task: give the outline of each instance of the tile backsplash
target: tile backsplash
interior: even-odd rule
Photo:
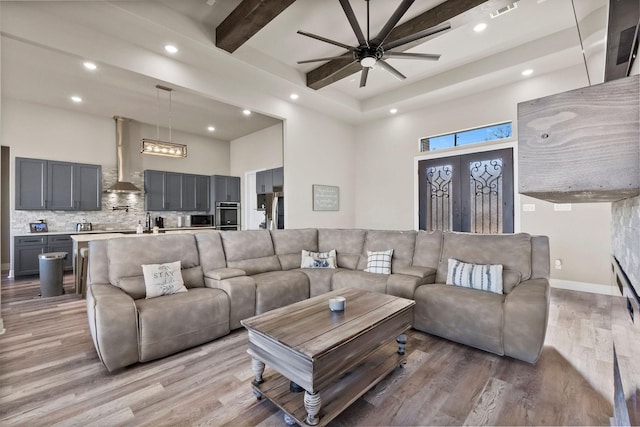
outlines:
[[[29,224],[43,219],[47,224],[50,232],[74,232],[76,224],[85,220],[92,223],[94,230],[134,230],[140,220],[144,227],[146,219],[146,212],[144,208],[144,194],[102,193],[102,211],[96,211],[36,211],[14,210],[11,215],[11,231],[12,235],[29,233]],[[150,212],[152,220],[158,216],[164,217],[164,227],[169,228],[178,227],[178,217],[186,215],[200,213],[204,214],[208,212],[191,212],[164,211],[160,212]],[[108,171],[103,170],[103,189],[109,188],[117,179],[117,171],[115,169]],[[140,188],[144,188],[143,172],[134,172],[128,177],[130,181]]]

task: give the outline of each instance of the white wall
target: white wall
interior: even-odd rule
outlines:
[[[285,223],[287,228],[319,227],[336,228],[350,228],[355,226],[356,204],[356,167],[359,162],[355,143],[355,131],[354,127],[305,108],[300,107],[291,110],[285,122],[284,166],[285,176]],[[340,192],[340,211],[312,211],[312,184],[339,186]]]
[[[262,130],[231,141],[230,144],[230,174],[234,176],[243,176],[245,172],[253,170],[270,169],[283,166],[283,124],[278,124]]]
[[[418,142],[420,138],[509,120],[513,121],[513,134],[517,137],[517,104],[523,101],[586,86],[583,67],[575,67],[550,74],[524,79],[520,82],[429,108],[398,114],[387,119],[358,126],[356,132],[356,148],[358,157],[356,179],[357,198],[355,226],[360,228],[397,229],[412,229],[417,211],[414,201],[417,190],[414,186],[414,158],[425,154],[419,153]],[[521,203],[530,201],[516,196],[516,226],[520,225],[519,231],[549,235],[553,259],[563,259],[563,270],[552,269],[551,277],[561,280],[609,284],[608,264],[610,251],[610,204],[592,204],[574,205],[572,212],[554,212],[547,202],[535,201],[539,209],[521,216]]]

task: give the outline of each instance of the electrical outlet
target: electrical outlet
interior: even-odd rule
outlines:
[[[561,259],[556,259],[554,263],[555,267],[555,269],[561,270],[562,268],[562,263]]]
[[[536,207],[535,204],[523,204],[522,206],[522,210],[525,212],[534,212]]]

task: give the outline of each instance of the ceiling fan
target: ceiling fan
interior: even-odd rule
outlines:
[[[395,48],[417,40],[450,29],[450,23],[443,24],[422,30],[393,41],[387,42],[388,37],[396,25],[415,0],[403,0],[375,38],[370,39],[369,10],[369,0],[367,0],[367,37],[365,37],[348,0],[339,0],[346,16],[355,34],[359,44],[358,46],[352,46],[317,35],[299,30],[297,33],[308,37],[341,47],[349,51],[347,53],[337,56],[298,61],[298,64],[326,61],[337,59],[346,59],[353,58],[353,62],[359,62],[362,68],[360,87],[366,86],[367,77],[370,69],[377,64],[402,81],[407,78],[385,60],[389,58],[439,60],[440,54],[430,54],[399,52],[391,51]]]

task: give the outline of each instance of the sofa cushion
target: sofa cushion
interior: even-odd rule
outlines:
[[[271,230],[271,235],[275,252],[278,257],[280,263],[283,270],[287,270],[299,268],[301,264],[301,251],[306,250],[316,252],[318,251],[318,233],[317,229],[286,229],[282,230]]]
[[[345,270],[340,271],[333,275],[332,282],[332,290],[346,288],[354,288],[361,289],[386,294],[387,282],[390,276],[378,274],[357,270]]]
[[[110,283],[122,289],[135,299],[145,297],[146,291],[144,284],[142,264],[162,264],[180,260],[182,267],[182,274],[186,287],[204,287],[204,281],[199,261],[199,255],[194,236],[190,234],[172,234],[168,235],[114,238],[107,241],[107,254],[109,261],[109,279]],[[186,273],[187,269],[194,269]]]
[[[368,230],[366,233],[363,255],[360,259],[357,269],[362,271],[366,268],[368,259],[366,255],[368,251],[381,251],[393,249],[392,268],[392,272],[397,268],[411,266],[415,245],[416,231],[399,231],[377,230]]]
[[[430,284],[417,287],[415,293],[414,328],[425,332],[501,355],[504,355],[502,338],[503,324],[503,303],[506,295],[480,291],[472,289],[442,284]]]
[[[226,261],[223,247],[221,237],[219,232],[208,232],[204,233],[196,233],[195,237],[200,257],[200,262],[204,271],[208,271],[226,267]]]
[[[142,274],[138,276],[126,277],[119,278],[117,286],[128,294],[131,298],[135,299],[146,298],[146,289],[144,277]],[[199,266],[186,269],[182,269],[181,272],[185,286],[188,289],[204,287],[203,273],[201,267]]]
[[[357,268],[360,257],[363,251],[365,236],[365,230],[353,229],[318,229],[318,250],[322,252],[327,252],[333,249],[337,252],[338,267],[354,270]]]
[[[278,260],[275,254],[270,234],[268,230],[247,230],[239,233],[235,231],[225,231],[221,232],[221,236],[228,267],[242,269],[249,275],[278,270],[282,269]]]
[[[305,274],[298,270],[289,270],[285,271],[275,271],[262,273],[251,276],[255,283],[256,294],[255,313],[256,315],[309,298],[309,278]]]
[[[531,274],[531,248],[530,235],[525,233],[511,234],[480,234],[449,232],[445,232],[443,236],[443,243],[441,259],[436,278],[436,283],[445,283],[448,269],[447,259],[453,258],[464,262],[478,264],[502,264],[503,268],[520,272],[522,280],[527,280]]]
[[[187,348],[213,340],[229,332],[229,303],[227,294],[220,289],[196,288],[187,292],[150,299],[140,299],[135,301],[138,313],[139,360],[143,362],[166,356]]]
[[[391,274],[391,261],[394,251],[392,248],[387,250],[379,251],[367,251],[367,263],[366,268],[363,270],[370,273],[379,274]]]
[[[501,264],[479,264],[465,263],[455,259],[448,258],[448,271],[446,284],[492,292],[502,294],[503,292],[503,281],[502,281],[503,267]]]
[[[442,250],[443,232],[435,230],[430,232],[424,231],[417,231],[416,238],[415,249],[414,251],[412,265],[432,268],[437,270],[439,263]]]
[[[185,287],[181,272],[181,268],[180,261],[176,261],[172,263],[156,264],[148,264],[142,265],[144,279],[147,299],[167,295],[183,292],[187,292],[187,288]]]
[[[303,269],[298,269],[309,278],[309,291],[310,297],[312,297],[326,293],[332,290],[331,289],[332,277],[336,272],[345,270],[340,268],[332,269]]]

